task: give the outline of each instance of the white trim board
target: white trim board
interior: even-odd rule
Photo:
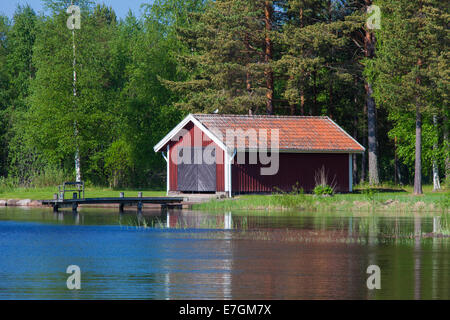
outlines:
[[[349,192],[352,192],[353,190],[353,155],[351,154],[349,154],[349,186]]]
[[[226,151],[227,149],[223,142],[221,141],[210,131],[200,122],[191,114],[189,114],[173,129],[159,142],[153,148],[155,152],[159,152],[163,147],[165,145],[183,128],[190,122],[191,122],[201,130],[213,141],[223,150]]]

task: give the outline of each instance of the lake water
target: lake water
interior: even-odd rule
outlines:
[[[54,214],[50,209],[11,208],[0,208],[0,299],[450,299],[450,238],[427,237],[428,233],[448,225],[448,217],[431,216],[395,216],[369,215],[360,217],[340,214],[288,213],[279,214],[257,213],[205,213],[190,211],[150,212],[140,216],[131,211],[120,215],[117,210],[83,209],[76,215],[69,211]],[[66,286],[67,275],[66,270],[69,265],[78,265],[81,270],[81,290],[68,290]],[[368,265],[379,265],[381,272],[381,289],[368,290],[366,283]]]

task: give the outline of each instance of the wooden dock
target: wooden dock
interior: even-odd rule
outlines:
[[[141,212],[143,207],[143,203],[159,204],[163,207],[181,207],[182,203],[185,199],[182,197],[106,197],[102,198],[63,199],[41,200],[43,205],[53,206],[53,211],[57,212],[60,208],[64,208],[71,207],[73,211],[77,211],[79,205],[96,204],[119,204],[119,211],[123,212],[125,206],[136,206],[138,211]]]

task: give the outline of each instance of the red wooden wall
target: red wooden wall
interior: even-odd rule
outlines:
[[[279,172],[275,175],[260,176],[260,172],[261,164],[248,164],[248,154],[246,154],[246,164],[236,164],[237,154],[234,160],[232,171],[232,187],[233,193],[260,192],[272,192],[277,191],[275,187],[287,192],[292,191],[292,187],[298,182],[301,187],[307,192],[312,191],[315,186],[314,174],[324,166],[328,176],[331,180],[335,177],[338,192],[349,192],[349,154],[325,154],[317,153],[313,154],[301,153],[279,153]]]
[[[170,191],[178,191],[177,180],[177,166],[176,162],[177,156],[177,147],[182,146],[201,147],[205,147],[212,144],[216,147],[216,191],[224,191],[224,151],[215,143],[201,130],[192,123],[189,123],[183,128],[188,131],[177,141],[173,141],[169,143],[170,149],[170,176],[169,185]]]

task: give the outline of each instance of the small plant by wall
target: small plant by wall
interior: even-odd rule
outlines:
[[[334,194],[334,191],[332,187],[327,185],[317,185],[314,189],[313,191],[315,195],[322,196],[326,195],[330,195],[330,196]]]
[[[315,187],[313,190],[314,194],[322,196],[326,195],[330,196],[334,194],[336,189],[336,181],[335,176],[331,181],[328,176],[328,172],[326,171],[324,166],[322,166],[319,170],[315,172],[315,177],[314,175],[315,183]]]

